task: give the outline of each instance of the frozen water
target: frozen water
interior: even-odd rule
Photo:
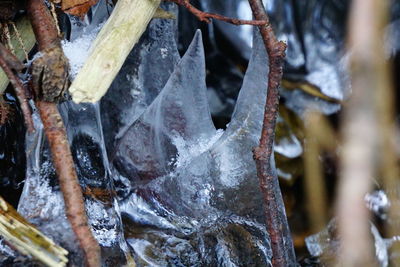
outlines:
[[[43,127],[40,121],[38,114],[34,112],[33,116],[36,132],[30,135],[28,133],[26,139],[27,163],[27,172],[23,192],[19,201],[18,210],[23,216],[36,226],[45,234],[49,236],[58,244],[72,252],[73,257],[79,262],[79,258],[83,256],[79,252],[77,247],[75,238],[69,223],[66,218],[64,210],[64,203],[60,190],[50,185],[55,183],[55,171],[50,158],[48,146],[44,141]]]
[[[102,254],[104,262],[124,262],[127,247],[122,234],[122,226],[118,211],[118,207],[113,195],[114,189],[110,174],[102,133],[98,104],[82,104],[78,105],[71,102],[62,103],[59,108],[66,126],[79,179],[85,195],[88,218],[94,234],[102,248]],[[77,242],[65,215],[63,198],[59,188],[49,149],[43,133],[42,126],[36,113],[35,115],[36,133],[27,136],[27,156],[28,160],[27,175],[23,193],[19,202],[18,211],[46,234],[71,252],[70,260],[76,264],[80,265],[82,260],[77,246]]]
[[[284,119],[280,116],[278,116],[277,121],[277,125],[282,125],[282,128],[285,127],[286,132],[281,136],[276,135],[275,140],[274,151],[286,157],[287,158],[294,158],[299,157],[303,153],[303,149],[302,145],[299,140],[295,135],[288,125],[285,123]]]
[[[107,150],[110,155],[114,154],[116,143],[116,137],[122,137],[124,133],[152,102],[164,86],[180,58],[176,45],[177,24],[176,20],[153,19],[138,43],[130,53],[119,73],[105,96],[101,99],[101,104],[102,122],[107,131],[104,132]],[[162,3],[161,7],[177,16],[177,8],[175,4],[171,3]]]
[[[187,143],[193,143],[201,139],[206,139],[213,135],[216,131],[211,120],[206,94],[204,55],[201,33],[197,32],[193,41],[186,53],[176,68],[162,91],[145,112],[127,130],[119,140],[114,161],[115,166],[127,177],[132,181],[147,181],[170,172],[174,166],[173,162],[176,157],[176,147],[172,141],[181,138]]]
[[[108,18],[111,7],[108,5],[106,0],[101,0],[93,7],[91,9],[83,21],[73,16],[69,15],[70,27],[70,35],[68,40],[63,40],[62,43],[63,50],[69,61],[70,67],[70,78],[73,80],[76,76],[82,67],[90,53],[91,45],[104,24],[105,20]]]
[[[88,217],[92,230],[102,249],[102,259],[105,264],[122,263],[126,261],[127,246],[123,236],[122,225],[117,202],[114,198],[115,192],[113,182],[110,173],[100,117],[99,104],[75,104],[71,102],[66,102],[58,106],[66,127],[72,154],[80,183],[84,193]],[[35,113],[36,133],[27,135],[26,149],[27,159],[27,176],[24,188],[18,207],[18,211],[45,233],[51,237],[62,246],[70,251],[70,261],[78,266],[82,265],[82,256],[76,240],[64,211],[64,203],[54,168],[51,159],[51,155],[38,114]],[[63,44],[67,54],[70,48],[75,54],[77,46],[86,50],[90,44],[90,39],[94,37],[98,29],[98,25],[108,17],[106,1],[100,1],[92,10],[84,22],[78,22],[71,18],[72,24],[71,41]],[[78,50],[82,52],[75,55],[70,54],[73,70],[78,70],[83,51]],[[92,13],[96,15],[91,18]]]
[[[268,71],[267,56],[260,35],[256,35],[252,58],[245,77],[232,120],[225,132],[215,130],[210,118],[204,81],[204,58],[200,34],[198,32],[187,51],[162,91],[146,111],[126,132],[119,144],[115,160],[122,163],[118,165],[120,181],[126,187],[120,190],[120,205],[127,231],[125,235],[138,258],[138,263],[160,266],[171,264],[197,266],[238,266],[247,262],[262,266],[270,265],[271,254],[268,236],[265,229],[261,195],[252,154],[252,148],[257,145],[260,137],[266,92]],[[284,208],[280,193],[276,191],[277,197],[281,202],[278,208],[281,217],[288,258],[295,261],[290,237],[284,215]],[[145,142],[145,147],[139,145]]]
[[[252,30],[250,30],[250,39],[248,39],[249,35],[249,26],[236,26],[227,23],[215,20],[214,19],[213,23],[216,27],[224,33],[224,36],[230,40],[230,42],[241,55],[245,58],[249,59],[251,54],[251,40]],[[209,0],[201,1],[202,9],[205,11],[222,14],[226,16],[231,17],[237,18],[241,15],[244,15],[243,19],[249,19],[249,15],[251,20],[251,13],[249,14],[249,6],[244,5],[242,0],[221,1]]]
[[[174,163],[177,168],[187,165],[189,160],[198,156],[210,149],[214,144],[223,134],[223,130],[219,129],[213,137],[209,138],[201,138],[195,141],[197,143],[189,143],[185,140],[178,134],[171,142],[176,146],[177,150],[177,157]]]
[[[320,88],[322,93],[333,98],[340,100],[344,99],[349,92],[349,86],[346,80],[346,72],[342,60],[343,56],[344,28],[345,30],[344,20],[341,24],[337,18],[346,16],[346,3],[343,1],[322,1],[314,0],[298,4],[304,18],[302,26],[304,30],[304,44],[306,63],[306,68],[308,73],[306,80]]]
[[[74,79],[82,67],[86,60],[89,55],[91,46],[98,33],[103,25],[104,24],[100,24],[97,28],[88,32],[86,28],[83,29],[82,35],[72,41],[63,40],[62,43],[63,50],[65,54],[69,61],[70,67],[70,75],[72,79]]]
[[[293,69],[301,67],[305,62],[300,40],[295,26],[293,5],[290,0],[277,1],[273,0],[264,1],[264,5],[266,6],[276,33],[279,40],[285,41],[288,45],[286,53],[286,61],[289,68]],[[251,51],[253,28],[248,25],[235,26],[227,23],[215,20],[214,23],[224,34],[244,57],[249,59],[251,55]],[[204,10],[222,14],[229,17],[251,20],[252,18],[252,13],[247,0],[238,0],[224,1],[209,0],[205,1],[200,1]]]

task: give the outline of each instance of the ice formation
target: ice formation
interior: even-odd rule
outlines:
[[[124,239],[118,205],[115,196],[115,192],[104,141],[103,132],[100,116],[99,104],[75,104],[69,101],[58,105],[65,125],[79,179],[84,193],[89,221],[95,237],[101,246],[103,264],[107,265],[114,264],[123,264],[126,260],[128,249]],[[27,166],[26,180],[18,207],[18,211],[41,230],[70,252],[69,256],[70,262],[78,266],[82,265],[82,256],[76,240],[65,214],[63,198],[58,183],[53,165],[51,161],[51,154],[37,113],[34,114],[36,132],[32,134],[27,134],[26,140]],[[80,27],[96,29],[89,24],[85,26],[81,25],[75,25],[74,36],[72,40],[82,40],[83,35],[92,33],[81,29]],[[105,1],[101,1],[94,10],[101,13],[96,18],[104,17],[107,13],[103,10],[106,8]]]
[[[145,110],[152,102],[164,86],[167,81],[180,57],[178,51],[176,42],[177,26],[177,20],[153,19],[138,43],[130,53],[123,66],[107,93],[100,102],[102,117],[102,122],[107,131],[104,131],[107,151],[111,156],[114,152],[116,144],[116,139],[121,137],[130,126]],[[161,7],[177,16],[177,6],[172,3],[162,3]]]
[[[255,262],[262,266],[270,264],[271,255],[268,235],[265,230],[261,196],[251,150],[258,143],[261,131],[263,112],[266,94],[268,70],[267,56],[259,34],[254,38],[253,53],[243,84],[232,119],[226,131],[216,130],[212,123],[208,106],[205,81],[204,53],[200,32],[197,32],[190,46],[160,93],[142,115],[130,126],[119,140],[113,160],[117,175],[121,211],[124,219],[124,225],[133,229],[126,237],[130,246],[138,257],[138,264],[149,264],[153,266],[162,266],[170,264],[193,265],[231,265],[236,266],[248,262]],[[286,242],[288,258],[295,260],[285,218],[283,203],[281,201],[279,209]],[[278,200],[282,200],[279,192],[276,192]]]

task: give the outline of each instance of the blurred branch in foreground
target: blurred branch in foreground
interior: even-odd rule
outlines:
[[[366,207],[364,200],[365,195],[372,189],[372,179],[377,173],[376,151],[379,144],[378,140],[386,137],[380,136],[378,130],[380,126],[384,126],[380,122],[382,115],[378,110],[376,99],[380,92],[391,90],[387,85],[387,78],[384,74],[385,62],[383,39],[383,31],[385,12],[383,1],[375,0],[354,0],[351,9],[348,34],[348,49],[350,53],[350,71],[352,82],[352,95],[349,101],[344,107],[344,115],[341,127],[343,145],[340,162],[341,172],[337,203],[337,209],[339,228],[339,234],[342,240],[341,247],[340,264],[344,266],[377,266],[374,254],[374,250],[371,235],[370,214]]]

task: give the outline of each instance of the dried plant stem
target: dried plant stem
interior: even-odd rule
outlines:
[[[378,126],[375,101],[375,91],[382,86],[381,81],[378,74],[381,62],[384,58],[383,54],[378,52],[382,49],[383,32],[380,27],[378,10],[381,0],[353,0],[351,9],[348,36],[348,47],[351,52],[351,64],[352,96],[344,107],[344,115],[341,127],[343,142],[340,160],[340,167],[341,171],[338,191],[337,210],[339,233],[342,242],[340,262],[340,266],[377,266],[369,222],[370,214],[364,202],[365,195],[372,189],[372,179],[376,174],[376,148],[378,144]]]
[[[21,81],[17,76],[12,70],[12,69],[16,70],[20,70],[24,67],[21,62],[16,58],[0,43],[0,65],[4,72],[7,76],[14,88],[21,107],[22,112],[24,117],[25,124],[29,132],[34,132],[34,125],[32,120],[32,116],[28,101],[26,95],[26,91],[25,87]]]
[[[306,136],[304,152],[304,176],[305,194],[307,199],[308,219],[310,223],[310,229],[312,233],[316,233],[322,230],[326,226],[328,217],[327,211],[328,210],[326,186],[323,171],[319,157],[321,150],[327,150],[334,151],[336,137],[333,130],[326,119],[321,114],[313,112],[308,112],[305,118],[305,134]]]
[[[35,38],[34,34],[32,30],[31,24],[27,16],[20,17],[15,23],[15,27],[11,33],[11,42],[15,50],[15,57],[22,61],[27,58],[24,56],[26,55],[25,50],[21,48],[21,42],[19,41],[20,37],[21,37],[27,52],[31,50],[35,44]],[[4,92],[8,85],[9,81],[6,74],[0,68],[0,94]]]
[[[77,103],[86,102],[97,102],[106,93],[112,82],[118,73],[128,55],[143,33],[159,6],[161,0],[119,0],[116,5],[111,15],[99,33],[91,47],[89,56],[84,65],[73,82],[69,89],[72,96],[73,101]]]
[[[65,204],[66,213],[67,217],[85,255],[86,265],[92,267],[97,267],[101,265],[100,247],[93,235],[89,226],[84,204],[83,196],[72,157],[65,128],[61,117],[57,108],[57,104],[43,101],[39,99],[36,102],[44,127],[45,132],[49,142],[52,154],[52,158],[58,177]],[[39,46],[41,52],[54,47],[59,47],[58,51],[62,51],[57,29],[50,13],[42,0],[28,0],[28,9],[33,29]],[[50,70],[54,66],[46,66]],[[55,77],[65,77],[63,74]],[[56,80],[51,84],[58,84]]]
[[[191,5],[189,0],[163,0],[166,1],[173,2],[184,7],[201,21],[205,22],[210,23],[210,19],[214,19],[222,21],[236,25],[246,25],[262,26],[267,24],[267,20],[244,20],[223,16],[218,14],[205,12],[198,9],[192,5]]]
[[[275,36],[264,7],[261,0],[249,0],[250,5],[255,19],[268,22],[263,26],[259,27],[269,58],[270,69],[268,79],[268,93],[265,108],[263,126],[259,146],[255,148],[253,152],[257,168],[257,174],[259,179],[261,190],[263,195],[267,229],[270,236],[272,252],[273,253],[272,264],[274,267],[281,266],[289,266],[291,261],[294,261],[289,257],[294,257],[294,253],[288,253],[288,249],[284,239],[284,225],[288,223],[281,220],[287,220],[279,215],[279,207],[283,205],[281,197],[275,192],[280,192],[277,176],[273,172],[271,168],[271,156],[273,152],[273,145],[275,133],[276,120],[278,112],[279,102],[279,93],[278,89],[282,78],[283,66],[286,46],[285,43],[278,41]],[[293,250],[292,246],[289,250]]]

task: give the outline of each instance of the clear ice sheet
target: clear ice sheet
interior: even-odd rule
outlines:
[[[107,151],[111,156],[114,152],[117,140],[121,137],[130,126],[145,110],[154,100],[166,83],[180,58],[177,47],[177,20],[153,19],[137,44],[127,58],[119,73],[113,82],[107,93],[102,99],[100,103],[102,118],[102,122],[105,128],[105,138]],[[177,6],[173,3],[162,3],[161,7],[177,16],[178,12]]]
[[[207,139],[216,131],[211,119],[206,94],[204,52],[202,42],[201,32],[197,32],[192,43],[172,74],[162,91],[146,110],[124,133],[118,140],[115,154],[112,158],[115,168],[131,181],[137,183],[141,181],[145,183],[155,178],[166,174],[173,170],[176,157],[176,146],[171,140],[181,138],[187,143],[194,142],[200,139]]]
[[[127,161],[132,167],[128,170],[119,171],[118,178],[123,186],[119,189],[120,205],[125,227],[125,236],[134,252],[138,265],[163,266],[169,265],[182,266],[238,266],[245,265],[270,266],[271,253],[268,235],[265,229],[261,195],[251,149],[258,144],[261,131],[263,111],[266,96],[268,65],[266,52],[260,37],[255,38],[253,53],[232,120],[225,132],[215,130],[210,117],[205,90],[204,77],[204,57],[200,36],[198,32],[187,51],[162,91],[141,117],[128,129],[117,150],[115,161],[125,162],[119,166],[127,166]],[[291,264],[295,265],[295,259],[286,221],[282,198],[277,190],[277,198],[280,202],[279,208],[286,245],[286,252]],[[144,177],[137,172],[138,166],[144,166],[151,172],[150,179],[139,181]],[[152,150],[159,148],[163,157],[154,159],[154,154]],[[142,164],[131,159],[151,159],[151,164]],[[137,147],[145,140],[147,148]]]
[[[75,104],[71,102],[65,102],[59,106],[60,112],[67,129],[67,134],[71,145],[71,149],[80,182],[84,193],[87,213],[92,230],[102,249],[103,264],[119,263],[124,262],[127,251],[127,246],[123,237],[122,226],[118,205],[114,197],[114,188],[108,165],[108,160],[105,150],[98,104]],[[36,130],[35,134],[27,134],[27,177],[18,207],[18,211],[47,235],[51,237],[59,244],[70,251],[70,261],[78,265],[82,264],[82,258],[73,233],[64,211],[64,202],[52,162],[50,153],[40,120],[37,114],[34,114]]]
[[[128,248],[123,235],[122,224],[118,204],[115,198],[115,190],[109,166],[109,162],[106,151],[100,114],[99,104],[78,104],[68,101],[59,105],[59,109],[66,127],[68,139],[71,146],[71,150],[78,176],[85,198],[86,210],[92,230],[102,249],[102,261],[107,267],[111,264],[124,264]],[[26,140],[27,167],[25,184],[18,207],[18,211],[47,235],[70,252],[69,258],[72,263],[79,266],[83,264],[83,259],[76,240],[65,214],[63,197],[58,184],[58,180],[52,163],[50,151],[39,116],[35,111],[34,117],[36,132],[32,134],[27,134]],[[105,1],[100,1],[90,12],[83,22],[70,17],[71,23],[70,41],[64,43],[64,50],[68,45],[88,47],[99,29],[98,25],[108,17],[108,7]],[[76,61],[77,55],[68,54],[74,69],[79,67]]]

